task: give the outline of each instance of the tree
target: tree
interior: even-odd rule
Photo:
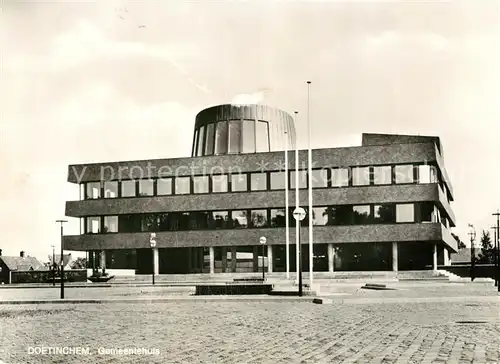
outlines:
[[[78,258],[70,263],[71,270],[72,269],[86,269],[87,267],[87,260],[86,258],[78,257]]]
[[[459,251],[461,249],[465,249],[466,247],[465,243],[462,241],[461,240],[456,234],[452,233],[451,234],[453,237],[457,242],[458,247]]]
[[[496,249],[493,247],[492,242],[489,231],[487,231],[483,230],[481,240],[481,252],[479,255],[478,263],[483,264],[494,264],[494,260]]]

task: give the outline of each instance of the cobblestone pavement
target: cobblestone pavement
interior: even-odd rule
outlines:
[[[440,303],[401,303],[353,305],[345,304],[317,305],[307,302],[178,302],[143,304],[93,304],[71,305],[50,304],[40,305],[0,305],[0,359],[9,364],[22,363],[373,363],[429,364],[434,363],[498,363],[500,352],[500,309],[497,302],[476,300],[471,296],[466,303],[446,302],[445,296]],[[91,355],[29,354],[33,347],[88,347]],[[159,354],[141,355],[99,354],[99,348],[116,349],[132,347],[159,350]]]

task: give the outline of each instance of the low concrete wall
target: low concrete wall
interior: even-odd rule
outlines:
[[[471,278],[471,267],[469,263],[468,265],[464,265],[456,266],[458,265],[444,266],[438,266],[438,270],[445,270],[449,272],[457,275],[464,278]],[[480,265],[475,265],[475,277],[480,278],[490,278],[495,279],[495,266],[492,264],[482,264]]]

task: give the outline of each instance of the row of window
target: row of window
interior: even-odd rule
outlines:
[[[264,121],[246,120],[232,120],[228,121],[222,121],[208,124],[196,129],[193,144],[193,156],[214,155],[233,153],[244,153],[269,152],[269,131],[268,122]]]
[[[164,231],[219,229],[255,228],[286,227],[286,212],[284,208],[272,208],[270,209],[251,209],[216,211],[173,212],[150,214],[132,214],[112,216],[95,216],[83,218],[83,233],[149,232]],[[421,203],[389,204],[357,205],[344,205],[317,207],[312,208],[313,226],[370,224],[440,222],[447,226],[446,218],[441,219],[439,210],[433,202],[423,202]],[[295,220],[292,213],[294,208],[289,209],[289,226],[295,226]],[[308,226],[308,217],[301,221],[302,226]]]
[[[155,179],[129,180],[120,181],[92,182],[85,183],[85,199],[167,195],[174,195],[213,193],[276,190],[285,190],[285,171],[272,171],[270,172],[251,172],[247,173],[170,177]],[[439,183],[438,172],[436,166],[426,165],[415,165],[406,165],[319,169],[312,170],[311,178],[312,188],[343,187],[419,183]],[[303,189],[308,187],[308,175],[306,170],[298,170],[298,188]],[[296,189],[296,171],[289,171],[289,189]]]

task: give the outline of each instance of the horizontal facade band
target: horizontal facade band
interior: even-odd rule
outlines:
[[[223,155],[200,157],[114,162],[94,164],[70,165],[68,171],[68,182],[78,183],[98,181],[155,178],[178,176],[207,175],[217,173],[230,173],[284,170],[284,152],[261,153]],[[424,163],[436,162],[436,149],[433,143],[413,143],[411,144],[402,144],[320,149],[316,149],[312,151],[313,168],[356,166],[366,166],[390,164]],[[307,151],[301,150],[299,154],[299,168],[303,169],[307,167]],[[294,151],[290,149],[288,164],[290,170],[295,168],[295,156]]]
[[[79,217],[99,215],[110,215],[144,213],[156,213],[174,211],[187,211],[266,208],[280,208],[284,207],[285,193],[282,189],[274,191],[265,191],[203,194],[195,195],[183,195],[102,199],[78,201],[67,201],[66,206],[66,216]],[[452,225],[455,226],[455,217],[453,212],[438,184],[411,184],[407,185],[367,186],[360,187],[332,188],[313,189],[313,206],[360,204],[393,203],[403,203],[429,201],[435,201],[440,203],[447,213]],[[307,191],[303,190],[299,192],[299,201],[302,206],[308,206]],[[289,195],[290,207],[295,205],[295,190],[290,190]]]
[[[396,242],[442,242],[452,249],[457,251],[457,244],[447,229],[439,223],[427,223],[423,224],[402,224],[339,226],[319,226],[313,228],[313,244],[323,244],[332,243],[336,244],[351,243]],[[156,248],[193,247],[226,246],[260,246],[259,238],[264,235],[267,240],[266,245],[285,245],[285,228],[265,228],[263,229],[248,229],[189,231],[156,232]],[[63,242],[65,250],[85,251],[90,250],[123,249],[133,249],[150,248],[150,233],[119,233],[115,234],[104,234],[69,236],[64,236]],[[301,242],[305,245],[308,241],[308,228],[301,227]],[[291,228],[290,233],[290,244],[295,244],[295,229]]]

